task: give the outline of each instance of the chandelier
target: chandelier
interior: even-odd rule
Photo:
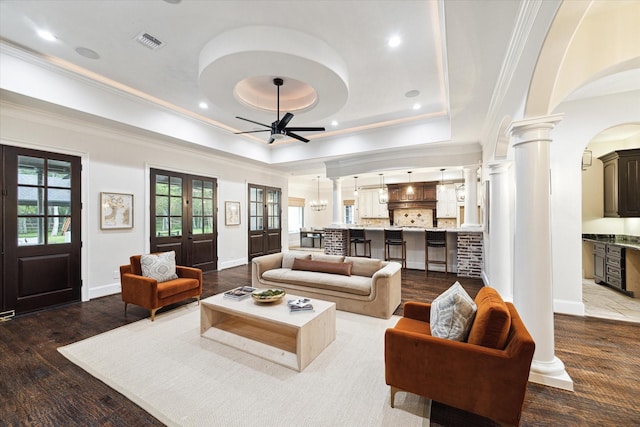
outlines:
[[[380,204],[384,204],[388,203],[389,198],[388,194],[388,190],[384,185],[384,179],[383,174],[379,174],[380,176],[380,182],[379,195],[378,193],[379,198],[379,202]]]
[[[310,206],[312,210],[317,211],[322,211],[326,209],[327,207],[327,200],[321,200],[320,198],[319,183],[320,176],[318,176],[317,179],[317,199],[310,202]]]

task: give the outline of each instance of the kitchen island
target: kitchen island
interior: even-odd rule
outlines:
[[[388,229],[402,229],[406,246],[406,264],[408,269],[425,270],[425,231],[447,231],[448,261],[448,271],[455,273],[462,277],[481,277],[483,261],[483,231],[482,227],[456,228],[389,227]],[[358,226],[346,227],[324,227],[325,235],[325,254],[347,255],[349,250],[348,235],[348,228],[363,228]],[[384,227],[364,227],[367,239],[371,239],[371,258],[384,259],[385,255],[384,238]],[[438,259],[442,257],[440,249],[431,248],[429,254],[431,259]],[[430,265],[430,271],[444,271],[444,266]]]

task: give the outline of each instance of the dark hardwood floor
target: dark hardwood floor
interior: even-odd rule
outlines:
[[[150,426],[162,424],[130,401],[70,362],[57,351],[59,347],[147,317],[148,311],[131,305],[125,318],[119,294],[18,317],[0,324],[0,426]],[[575,393],[535,384],[529,384],[521,422],[522,426],[640,426],[640,324],[561,315],[555,315],[556,354],[564,363],[575,384]],[[407,270],[403,272],[403,300],[431,301],[457,279],[454,275],[431,273],[426,281],[423,271]],[[204,297],[250,282],[250,265],[204,274]],[[494,426],[491,421],[433,402],[431,426]],[[482,285],[481,280],[459,278],[462,284],[473,298]],[[403,314],[400,307],[395,314]]]

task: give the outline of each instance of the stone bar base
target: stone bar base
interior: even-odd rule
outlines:
[[[467,233],[460,229],[457,236],[457,275],[462,277],[482,278],[483,257],[483,234],[480,232]]]
[[[348,233],[348,229],[344,228],[324,228],[324,253],[330,255],[340,255],[347,256],[349,251]]]

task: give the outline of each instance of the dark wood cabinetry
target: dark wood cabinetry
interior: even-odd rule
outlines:
[[[604,217],[640,217],[640,149],[630,149],[628,150],[620,150],[609,153],[598,158],[603,162],[604,190]]]
[[[434,181],[430,182],[420,182],[392,184],[387,185],[389,197],[388,207],[391,226],[394,222],[394,210],[399,209],[431,209],[433,212],[433,227],[437,225],[437,219],[436,209],[437,203],[436,188],[437,182]]]
[[[436,182],[417,182],[411,183],[388,184],[389,200],[390,203],[395,202],[436,202]]]
[[[594,243],[593,258],[594,256],[594,281],[597,283],[606,282],[606,244],[602,243]]]
[[[597,283],[603,283],[620,290],[626,291],[626,287],[625,248],[611,244],[596,242],[594,245],[593,258],[594,256],[594,281]]]

